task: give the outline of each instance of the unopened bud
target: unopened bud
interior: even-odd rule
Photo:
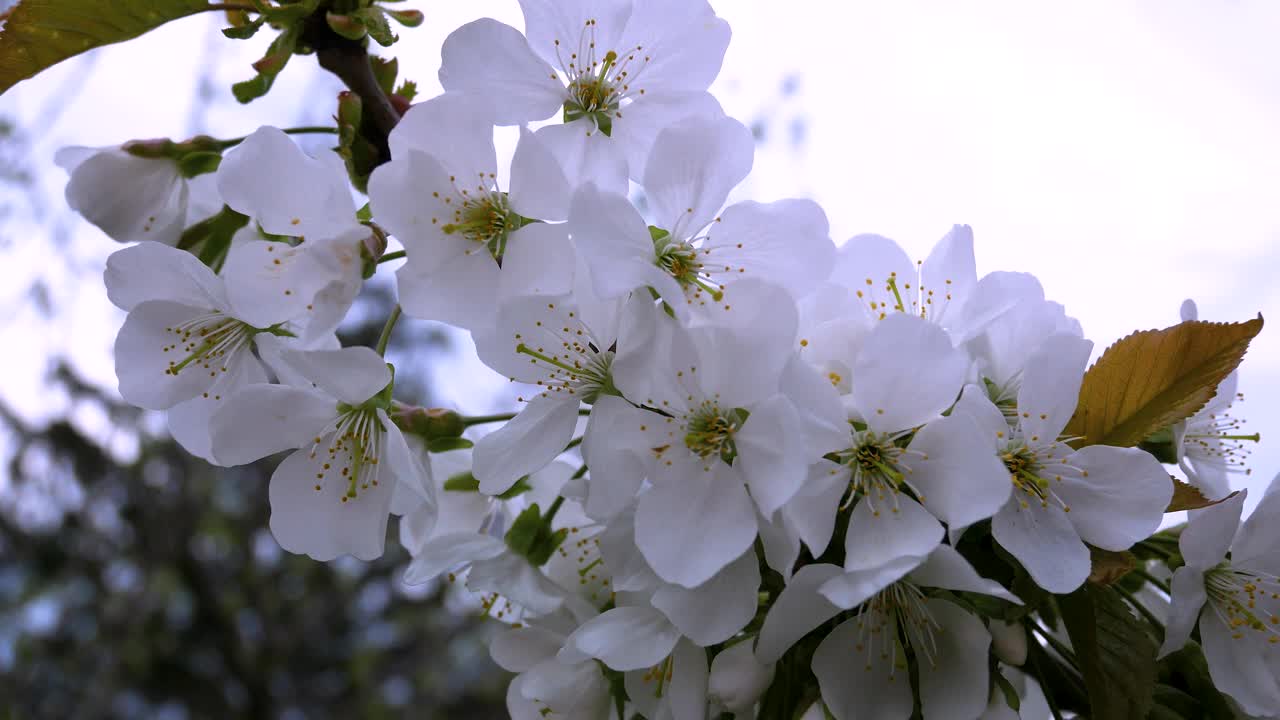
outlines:
[[[708,684],[708,695],[734,714],[744,713],[754,706],[774,679],[774,665],[761,665],[755,658],[751,641],[743,641],[717,654],[712,663]]]
[[[420,11],[415,9],[405,10],[392,10],[383,8],[383,12],[400,24],[406,27],[417,27],[423,23],[425,18],[424,14]]]
[[[1027,659],[1028,649],[1026,631],[1021,624],[1004,622],[994,619],[990,621],[989,630],[992,637],[992,644],[995,654],[1002,662],[1015,667],[1022,666]]]
[[[439,439],[460,437],[466,426],[461,416],[456,411],[440,408],[425,408],[413,406],[399,405],[392,410],[390,418],[402,432],[418,436],[428,442]]]
[[[371,231],[362,241],[360,249],[363,267],[363,276],[366,280],[376,272],[378,262],[387,249],[387,234],[375,224],[369,222],[367,226]]]

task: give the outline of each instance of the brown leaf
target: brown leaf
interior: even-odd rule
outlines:
[[[1112,551],[1090,546],[1092,567],[1088,580],[1093,583],[1104,585],[1109,585],[1118,580],[1137,566],[1137,559],[1130,551]]]
[[[1176,478],[1171,477],[1174,487],[1174,492],[1171,500],[1165,512],[1174,512],[1201,509],[1218,504],[1236,495],[1238,490],[1218,500],[1209,500],[1195,487]]]
[[[1083,380],[1077,409],[1066,430],[1067,434],[1081,438],[1072,444],[1079,446],[1099,444],[1126,447],[1134,446],[1147,436],[1195,413],[1213,397],[1219,384],[1241,361],[1250,342],[1264,326],[1260,317],[1243,323],[1185,322],[1166,329],[1136,332],[1112,345],[1088,371]]]

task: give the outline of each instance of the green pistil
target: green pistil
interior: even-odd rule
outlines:
[[[1206,439],[1228,440],[1245,441],[1260,442],[1260,433],[1255,433],[1250,435],[1226,435],[1204,434],[1195,434],[1186,436],[1191,438]]]
[[[896,274],[891,274],[888,280],[888,285],[894,295],[896,302],[895,309],[900,312],[905,312],[905,306],[896,283]]]
[[[689,422],[684,440],[686,447],[695,454],[703,458],[717,455],[725,462],[731,465],[736,455],[736,446],[732,437],[745,421],[745,411],[737,410],[725,414],[713,406],[706,406],[698,411]]]
[[[517,353],[528,355],[536,359],[565,371],[575,376],[581,373],[581,369],[573,367],[563,362],[532,349],[524,343],[519,343],[516,347]]]
[[[612,127],[612,114],[619,109],[619,102],[612,83],[608,79],[608,75],[617,60],[617,54],[611,51],[606,54],[596,74],[580,76],[570,84],[569,90],[572,99],[564,104],[564,119],[566,123],[583,118],[590,118],[601,132],[609,137]]]
[[[460,234],[467,239],[485,245],[495,260],[501,262],[510,233],[522,226],[522,218],[511,210],[504,194],[494,193],[477,200],[469,199],[458,213],[458,222],[444,225],[441,230],[447,234]]]
[[[706,292],[717,302],[722,299],[723,293],[718,286],[712,283],[701,274],[702,264],[697,258],[697,251],[686,243],[671,242],[669,235],[664,235],[661,239],[655,240],[656,264],[668,273],[683,287],[694,286]]]

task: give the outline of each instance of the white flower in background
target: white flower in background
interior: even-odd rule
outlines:
[[[529,619],[518,627],[509,627],[499,632],[490,643],[490,652],[495,662],[506,670],[518,673],[509,686],[506,698],[508,710],[514,720],[619,720],[607,680],[599,664],[593,658],[571,663],[560,660],[557,655],[568,637],[579,625],[578,619],[562,610],[555,613]]]
[[[1011,493],[1006,471],[986,446],[977,426],[968,417],[941,414],[953,405],[964,383],[968,360],[940,327],[912,314],[896,313],[885,317],[868,333],[856,358],[849,362],[853,376],[851,393],[846,398],[852,419],[860,424],[836,455],[837,459],[818,462],[817,472],[827,472],[849,491],[844,508],[852,506],[845,543],[845,568],[851,571],[877,566],[899,556],[924,556],[943,539],[942,521],[953,527],[964,527],[991,516],[1004,505]],[[833,513],[835,507],[813,507],[816,512]],[[832,385],[844,381],[832,376]]]
[[[408,262],[397,272],[400,301],[409,315],[446,322],[472,330],[492,325],[499,303],[506,298],[531,294],[562,294],[571,291],[576,258],[564,225],[538,221],[565,220],[572,186],[550,146],[538,135],[523,129],[512,162],[510,192],[500,191],[496,184],[497,163],[492,126],[470,97],[445,95],[414,106],[390,134],[393,161],[377,168],[369,180],[372,213],[406,247]]]
[[[429,471],[411,454],[399,429],[388,418],[390,371],[383,359],[367,347],[351,347],[338,350],[310,351],[284,350],[280,357],[307,386],[257,385],[246,387],[224,402],[212,419],[213,454],[220,462],[230,465],[245,464],[281,451],[297,449],[277,467],[270,480],[270,529],[282,548],[326,562],[346,553],[367,561],[382,555],[393,495],[399,483],[429,499]]]
[[[732,284],[747,279],[763,280],[787,289],[793,297],[801,297],[827,277],[835,250],[829,236],[826,215],[813,201],[790,199],[771,203],[741,202],[721,210],[729,193],[750,172],[755,144],[750,131],[731,118],[689,120],[662,131],[654,145],[642,183],[658,229],[653,231],[625,196],[585,186],[574,195],[568,226],[576,247],[588,264],[596,293],[603,298],[617,298],[643,287],[652,287],[683,320],[691,308],[705,311],[712,323],[725,306],[732,306]]]
[[[753,717],[756,704],[774,679],[774,665],[762,664],[756,660],[751,641],[744,640],[725,649],[716,655],[711,664],[708,686],[708,694],[713,705],[740,716]]]
[[[159,243],[145,242],[115,252],[109,257],[104,277],[109,299],[128,314],[115,342],[115,364],[121,395],[130,403],[148,409],[170,409],[170,429],[187,450],[212,462],[208,432],[209,418],[221,403],[242,386],[267,382],[266,370],[252,350],[261,337],[284,331],[278,326],[290,319],[288,307],[237,304],[230,299],[231,288],[254,283],[255,279],[238,276],[221,279],[191,254]]]
[[[153,241],[175,246],[186,227],[217,213],[223,206],[214,187],[212,175],[204,174],[191,178],[184,177],[175,159],[143,157],[132,154],[119,146],[100,148],[73,146],[60,149],[55,155],[55,162],[71,175],[64,193],[69,206],[117,242]]]
[[[797,641],[844,610],[857,609],[856,615],[837,626],[815,650],[812,666],[827,707],[838,720],[910,718],[913,706],[912,687],[907,675],[907,651],[914,652],[919,669],[920,697],[924,718],[977,718],[988,703],[988,654],[991,638],[981,619],[945,599],[930,597],[923,591],[928,588],[981,593],[1016,603],[1020,602],[997,583],[983,578],[949,545],[939,545],[925,556],[899,557],[881,566],[850,573],[836,565],[814,564],[801,568],[771,608],[755,645],[758,662],[774,663]]]
[[[1090,553],[1086,543],[1108,550],[1122,551],[1156,531],[1174,489],[1168,475],[1154,457],[1142,450],[1096,445],[1074,450],[1059,438],[1074,412],[1092,343],[1072,335],[1053,335],[1028,359],[1017,396],[1015,425],[1011,427],[1000,410],[986,398],[986,392],[974,385],[967,385],[952,414],[970,417],[979,427],[988,447],[1003,461],[1013,488],[1012,497],[992,519],[992,537],[1023,564],[1038,585],[1054,593],[1069,593],[1085,581],[1090,571]]]
[[[1231,492],[1228,476],[1232,473],[1251,474],[1246,462],[1252,451],[1244,443],[1261,441],[1260,433],[1244,434],[1243,420],[1229,414],[1235,403],[1243,400],[1243,394],[1238,392],[1238,370],[1233,370],[1217,387],[1213,398],[1202,408],[1189,418],[1174,425],[1173,430],[1177,461],[1190,482],[1198,488],[1210,499],[1221,499]],[[1187,299],[1181,306],[1181,318],[1184,322],[1198,320],[1198,311],[1194,301]]]
[[[257,130],[226,155],[217,172],[218,187],[228,206],[257,222],[266,233],[297,238],[299,244],[261,240],[239,244],[223,266],[222,275],[245,280],[228,287],[232,300],[241,306],[279,308],[291,317],[305,318],[304,339],[313,340],[333,331],[346,315],[363,282],[363,248],[373,232],[359,223],[343,160],[334,152],[324,152],[314,159],[304,153],[284,131],[268,126]]]
[[[705,0],[618,1],[594,2],[587,0],[521,0],[527,34],[486,17],[463,26],[447,37],[441,50],[440,82],[449,95],[464,93],[477,98],[497,125],[515,125],[546,119],[559,112],[566,123],[555,132],[580,144],[588,154],[612,153],[626,158],[633,179],[643,178],[649,148],[660,130],[688,116],[721,114],[720,106],[706,90],[718,73],[731,31]]]
[[[1280,704],[1280,483],[1274,480],[1260,503],[1242,524],[1239,520],[1248,491],[1244,490],[1193,515],[1178,540],[1185,565],[1175,570],[1171,585],[1172,606],[1160,657],[1184,646],[1198,624],[1201,642],[1214,686],[1231,697],[1251,716],[1273,716]]]

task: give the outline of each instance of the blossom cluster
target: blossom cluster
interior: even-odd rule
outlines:
[[[917,263],[889,238],[862,234],[836,246],[823,208],[808,199],[728,202],[752,168],[754,139],[709,93],[730,37],[729,27],[704,0],[521,0],[526,30],[483,19],[455,30],[442,46],[441,95],[412,105],[389,136],[390,159],[368,178],[368,208],[358,208],[338,154],[306,155],[283,130],[265,126],[228,151],[211,173],[191,175],[175,160],[120,149],[64,151],[70,204],[127,246],[107,261],[109,298],[128,314],[114,348],[121,395],[134,405],[168,412],[169,429],[184,448],[216,465],[235,466],[287,451],[270,480],[271,529],[282,548],[320,560],[381,555],[391,515],[412,558],[407,583],[446,578],[478,596],[486,612],[509,625],[493,639],[492,657],[515,676],[506,699],[513,718],[654,718],[761,717],[778,662],[801,655],[820,692],[804,701],[836,718],[1047,717],[1035,677],[1019,670],[1027,658],[1027,625],[1008,621],[1027,598],[975,568],[975,552],[1002,559],[1047,593],[1067,595],[1087,583],[1097,551],[1123,552],[1157,532],[1174,490],[1167,469],[1145,448],[1078,444],[1066,434],[1094,345],[1029,273],[976,273],[972,229],[957,224]],[[1276,521],[1280,492],[1273,492],[1236,537],[1243,493],[1197,514],[1181,539],[1208,534],[1155,602],[1171,618],[1164,651],[1178,651],[1197,626],[1215,683],[1250,715],[1280,708]],[[396,274],[400,313],[469,330],[482,362],[523,387],[519,413],[493,421],[403,405],[395,397],[395,369],[374,348],[339,346],[334,333],[393,238],[406,257]],[[1225,411],[1236,393],[1233,373],[1208,406],[1173,429],[1176,460],[1210,499],[1225,497],[1244,450]],[[244,216],[227,245],[197,254],[188,244],[196,222],[218,217]],[[500,125],[520,128],[513,157],[500,166],[493,135]],[[1022,696],[1018,712],[1000,688]]]

